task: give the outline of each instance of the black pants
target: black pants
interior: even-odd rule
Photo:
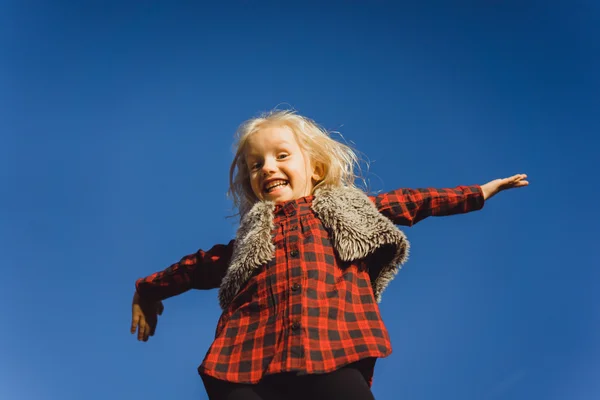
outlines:
[[[279,374],[265,377],[260,383],[254,385],[233,383],[220,380],[207,376],[201,375],[210,400],[302,400],[306,399],[313,400],[374,400],[373,395],[365,378],[356,362],[331,373],[299,376],[292,374]]]

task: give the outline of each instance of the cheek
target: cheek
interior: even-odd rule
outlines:
[[[250,181],[252,189],[255,191],[257,190],[259,185],[258,178],[255,176],[254,176],[250,178]]]

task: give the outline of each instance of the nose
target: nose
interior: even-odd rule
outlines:
[[[264,160],[264,163],[262,169],[261,168],[263,176],[268,176],[276,171],[276,165],[275,161],[269,158]]]

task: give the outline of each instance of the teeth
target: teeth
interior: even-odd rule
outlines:
[[[287,182],[282,180],[277,180],[279,181],[274,181],[270,183],[265,187],[265,191],[267,191],[268,192],[277,187],[287,185]]]

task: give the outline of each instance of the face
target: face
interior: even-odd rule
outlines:
[[[311,194],[315,182],[321,179],[320,168],[315,168],[300,147],[293,132],[287,126],[268,126],[249,136],[246,145],[245,154],[252,190],[258,199],[279,202],[297,199]]]

